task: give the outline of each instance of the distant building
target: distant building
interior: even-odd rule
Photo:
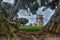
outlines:
[[[43,26],[43,15],[36,15],[36,25],[39,26]]]
[[[36,26],[36,23],[33,23],[32,26]]]
[[[30,26],[43,26],[43,15],[36,15],[36,23],[31,24],[30,22]]]

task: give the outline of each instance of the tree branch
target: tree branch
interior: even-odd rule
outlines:
[[[12,24],[16,24],[16,22],[11,21],[5,17],[3,15],[3,19],[7,21],[8,23]]]
[[[11,19],[15,18],[13,17],[17,15],[17,11],[19,10],[20,6],[21,5],[20,0],[17,0],[17,3],[16,4],[12,9],[8,18]]]

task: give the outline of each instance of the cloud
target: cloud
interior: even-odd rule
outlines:
[[[39,8],[38,9],[37,13],[36,11],[37,15],[43,15],[44,19],[43,18],[44,24],[44,25],[48,22],[53,14],[54,14],[55,10],[51,10],[49,7],[47,10],[43,11],[41,10],[45,7],[44,6]],[[26,10],[21,9],[18,14],[20,16],[18,17],[23,17],[29,19],[29,23],[33,23],[36,22],[36,15],[31,15],[33,14],[29,11],[28,13]],[[2,1],[7,2],[13,4],[14,2],[14,0],[4,0]],[[29,17],[29,15],[30,15],[30,16]]]
[[[7,2],[13,4],[14,2],[14,0],[3,0],[3,2]]]
[[[40,8],[39,8],[37,12],[37,15],[43,15],[44,20],[43,18],[44,25],[47,24],[47,23],[50,19],[53,14],[54,14],[55,10],[51,10],[49,7],[47,10],[43,11],[41,10],[45,7],[44,6]]]

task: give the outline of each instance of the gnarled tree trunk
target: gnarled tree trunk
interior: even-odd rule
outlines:
[[[45,26],[45,28],[49,31],[53,33],[60,33],[60,0],[59,1],[59,3],[56,10],[55,11],[55,12],[52,16],[50,20]]]
[[[2,28],[2,32],[6,37],[7,38],[3,40],[13,40],[10,38],[16,36],[15,35],[15,33],[13,33],[17,30],[16,21],[15,23],[13,19],[17,14],[17,12],[20,6],[20,0],[17,0],[17,1],[15,5],[12,7],[8,13],[10,14],[8,15],[10,16],[6,17],[4,15],[3,16],[1,12],[0,15],[1,13],[0,20],[0,27]],[[1,4],[1,3],[0,2],[0,4]],[[0,8],[1,9],[1,6]],[[3,11],[4,10],[2,10],[2,11]],[[7,12],[6,11],[6,13],[7,13]],[[16,27],[16,28],[15,29],[15,27]],[[13,36],[13,35],[14,35],[15,36]],[[16,1],[16,0],[15,0],[15,1]],[[1,10],[0,10],[0,11],[1,11]]]

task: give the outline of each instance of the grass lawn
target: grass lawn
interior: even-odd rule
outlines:
[[[18,27],[21,29],[27,32],[32,32],[42,30],[43,27],[41,26],[26,26],[22,27]]]

